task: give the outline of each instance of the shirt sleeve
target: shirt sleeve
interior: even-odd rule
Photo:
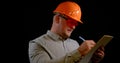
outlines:
[[[68,57],[64,59],[66,59],[65,63],[78,63],[82,58],[82,57],[78,50],[74,50],[73,52],[69,53],[66,55]]]
[[[78,50],[75,50],[67,54],[65,54],[67,55],[61,58],[57,58],[55,59],[51,58],[50,54],[48,54],[50,53],[46,51],[48,50],[43,49],[45,48],[39,45],[34,42],[30,42],[29,45],[29,55],[30,63],[76,63],[80,60],[81,56]]]

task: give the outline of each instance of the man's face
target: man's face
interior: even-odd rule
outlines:
[[[66,38],[70,37],[71,34],[78,24],[78,22],[72,19],[65,17],[61,17],[61,19],[60,23],[61,21],[60,25],[60,29],[61,35],[65,37]]]

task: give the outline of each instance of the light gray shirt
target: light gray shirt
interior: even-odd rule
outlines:
[[[30,63],[78,63],[80,61],[81,57],[81,56],[78,50],[77,49],[79,46],[78,42],[74,40],[69,38],[65,40],[60,37],[60,36],[56,34],[51,32],[51,31],[48,30],[47,33],[35,39],[30,41],[29,44],[29,55]]]

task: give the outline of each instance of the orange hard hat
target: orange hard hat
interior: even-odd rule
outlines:
[[[81,10],[80,6],[76,3],[71,1],[66,1],[61,3],[57,6],[57,8],[52,12],[57,13],[59,13],[67,16],[72,19],[81,23],[83,23],[81,20]]]

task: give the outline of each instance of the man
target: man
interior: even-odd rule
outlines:
[[[29,55],[30,63],[79,63],[79,62],[82,58],[83,57],[90,51],[92,47],[94,47],[96,43],[92,40],[86,40],[79,46],[78,42],[68,37],[72,36],[71,35],[71,34],[78,24],[79,23],[84,23],[81,20],[81,11],[80,7],[77,3],[70,1],[67,1],[60,3],[57,7],[53,12],[55,15],[53,17],[53,23],[51,29],[47,31],[47,33],[35,39],[30,41],[29,46]],[[105,48],[101,47],[93,54],[93,57],[92,57],[90,62],[95,63],[96,63],[100,62],[101,58],[102,60],[104,56],[104,49]]]

